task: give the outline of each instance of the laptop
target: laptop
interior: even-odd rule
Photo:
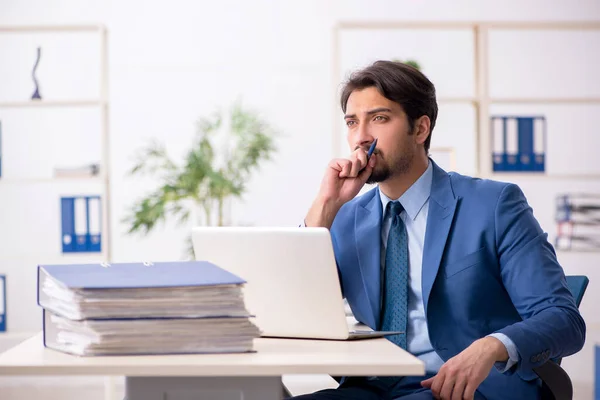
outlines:
[[[265,337],[305,338],[318,339],[348,340],[372,338],[404,333],[375,331],[368,329],[353,329],[347,319],[329,230],[325,228],[275,227],[195,227],[192,231],[192,241],[196,260],[209,261],[245,279],[244,298],[248,311],[255,316],[254,321]]]

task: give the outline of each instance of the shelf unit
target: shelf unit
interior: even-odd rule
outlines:
[[[600,105],[600,97],[492,97],[489,92],[489,31],[494,30],[585,30],[600,31],[600,22],[535,22],[523,21],[516,22],[424,21],[348,21],[337,24],[333,29],[333,51],[332,74],[336,92],[337,86],[342,78],[340,74],[341,65],[340,44],[341,33],[346,30],[471,30],[474,36],[474,75],[475,95],[471,97],[438,97],[438,104],[451,103],[473,104],[477,115],[475,140],[477,152],[476,157],[476,176],[485,178],[506,179],[535,176],[541,178],[574,179],[600,179],[600,174],[563,174],[533,173],[517,174],[493,172],[491,158],[490,117],[490,105],[495,104],[591,104]],[[333,156],[339,157],[338,150],[342,137],[339,125],[334,122],[332,142]],[[334,115],[339,115],[339,105],[337,97],[333,95]]]
[[[15,178],[5,177],[0,178],[0,185],[23,185],[47,183],[63,183],[78,182],[103,183],[102,201],[102,253],[92,253],[108,262],[112,262],[110,211],[111,199],[110,180],[109,101],[108,84],[108,35],[106,27],[102,25],[18,25],[10,26],[0,26],[0,34],[59,33],[69,34],[92,33],[99,35],[100,43],[100,78],[99,97],[90,99],[80,98],[61,100],[0,101],[0,110],[5,109],[67,108],[94,107],[100,109],[101,154],[100,158],[101,172],[98,176],[82,177]],[[56,199],[56,210],[60,207],[59,199]],[[69,253],[66,257],[73,257]]]

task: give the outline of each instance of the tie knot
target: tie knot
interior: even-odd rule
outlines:
[[[400,214],[404,209],[400,202],[398,201],[393,201],[389,203],[388,202],[389,211],[392,217],[401,215]]]

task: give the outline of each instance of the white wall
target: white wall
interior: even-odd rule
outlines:
[[[331,138],[334,123],[335,85],[332,68],[332,29],[338,21],[441,20],[531,20],[600,21],[600,3],[594,0],[574,2],[569,0],[501,1],[342,1],[309,0],[281,2],[275,1],[151,1],[1,0],[0,5],[0,24],[67,24],[104,23],[109,31],[110,165],[112,198],[111,211],[113,260],[167,260],[181,257],[189,227],[176,227],[170,224],[145,238],[126,235],[126,227],[120,222],[133,201],[151,190],[156,182],[127,176],[133,154],[147,139],[158,138],[165,141],[174,158],[180,157],[192,138],[196,119],[241,97],[245,103],[258,111],[285,135],[279,142],[280,150],[275,159],[256,174],[243,201],[233,206],[233,223],[261,225],[294,225],[302,218],[318,187],[324,166],[335,151]],[[13,331],[35,330],[40,328],[39,311],[35,303],[35,265],[60,260],[57,197],[65,188],[54,185],[3,185],[0,180],[0,272],[9,275],[9,329]],[[539,215],[545,230],[554,231],[553,216],[548,205],[558,187],[565,191],[571,188],[568,181],[555,183],[523,181],[523,187]],[[582,271],[600,277],[594,269],[598,256],[561,255],[568,273]],[[64,60],[65,70],[53,69],[66,92],[86,89],[84,84],[69,83],[69,62],[80,62],[81,51]],[[587,319],[593,320],[591,305],[598,299],[593,280],[582,308]],[[4,101],[11,90],[22,97],[21,87],[10,86],[0,72],[0,96]],[[36,152],[17,140],[5,138],[4,155],[10,140],[19,145],[19,157],[30,157]],[[19,50],[0,40],[0,59],[6,54],[20,54]],[[61,127],[49,122],[43,131],[45,135],[61,135]],[[41,166],[34,160],[18,169],[37,174]],[[16,249],[16,243],[27,237],[36,239],[23,250]],[[61,158],[78,153],[78,147],[60,148]],[[92,115],[76,126],[90,125],[90,131],[98,130]],[[75,113],[77,117],[63,116],[61,126],[67,126],[84,113]],[[584,380],[591,381],[589,356],[583,369]],[[0,109],[0,120],[14,118],[14,113]],[[475,149],[467,134],[461,148]],[[504,87],[518,89],[520,82],[507,80]],[[54,76],[45,76],[47,94]],[[451,82],[435,82],[441,87],[452,87]],[[78,191],[94,191],[98,188],[76,187]],[[597,75],[583,78],[598,83]],[[4,127],[3,136],[15,135]],[[590,128],[580,135],[594,135]],[[41,137],[29,139],[31,143],[42,141]],[[45,248],[44,254],[36,254],[38,248]],[[32,62],[27,60],[27,74]],[[27,228],[18,235],[19,227]],[[424,48],[422,53],[432,57]]]

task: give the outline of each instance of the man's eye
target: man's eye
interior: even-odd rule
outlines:
[[[375,120],[381,121],[385,120],[385,117],[381,116],[377,116],[376,115]]]
[[[355,121],[346,121],[346,124],[348,127],[352,125],[352,123],[353,125]]]

